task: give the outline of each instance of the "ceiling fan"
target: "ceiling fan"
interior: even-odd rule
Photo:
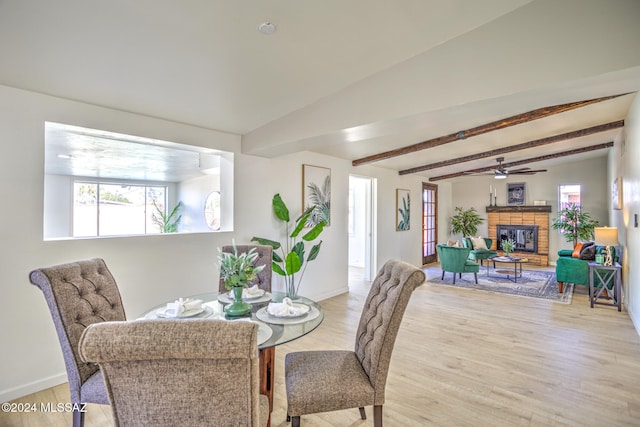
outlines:
[[[546,172],[546,169],[533,170],[527,167],[523,168],[509,170],[502,165],[503,160],[504,162],[504,157],[499,157],[495,159],[498,163],[498,166],[492,173],[480,174],[477,175],[493,175],[495,179],[506,179],[510,175],[532,175],[536,173],[542,172]]]

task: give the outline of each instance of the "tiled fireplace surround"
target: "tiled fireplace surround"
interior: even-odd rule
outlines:
[[[551,211],[551,206],[547,205],[540,206],[487,206],[486,211],[488,214],[488,237],[493,239],[492,249],[496,250],[497,244],[497,225],[538,225],[538,249],[537,253],[525,252],[513,252],[513,256],[528,258],[530,263],[544,266],[548,265],[549,235],[549,215]]]

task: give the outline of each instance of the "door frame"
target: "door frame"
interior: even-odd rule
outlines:
[[[437,256],[435,246],[438,240],[438,185],[424,182],[422,184],[422,205],[421,228],[422,232],[421,258],[424,266],[425,265],[437,262]],[[425,191],[433,191],[434,195],[433,202],[434,205],[433,210],[434,223],[433,224],[433,241],[428,241],[427,239],[425,215]],[[425,255],[425,248],[427,245],[432,246],[433,252],[426,256]]]

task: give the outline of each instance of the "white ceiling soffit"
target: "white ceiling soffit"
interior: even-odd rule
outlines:
[[[349,159],[397,148],[545,106],[640,90],[640,25],[640,1],[452,0],[330,0],[318,2],[247,0],[236,2],[221,0],[155,0],[92,2],[81,0],[0,0],[0,84],[242,135],[242,152],[270,157],[307,149]],[[473,151],[486,151],[485,145],[529,141],[562,126],[578,128],[595,120],[596,109],[584,109],[584,115],[572,115],[573,124],[540,121],[539,125],[525,126],[478,140]],[[400,170],[418,166],[408,155],[378,165]],[[257,26],[266,20],[276,24],[276,31],[268,36],[260,33]],[[603,121],[626,114],[615,108],[616,112],[597,113]]]

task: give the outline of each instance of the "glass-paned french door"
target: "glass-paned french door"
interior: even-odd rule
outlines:
[[[422,192],[422,201],[423,207],[422,220],[423,260],[423,264],[429,264],[437,261],[436,251],[437,233],[437,185],[425,183],[423,183]]]

